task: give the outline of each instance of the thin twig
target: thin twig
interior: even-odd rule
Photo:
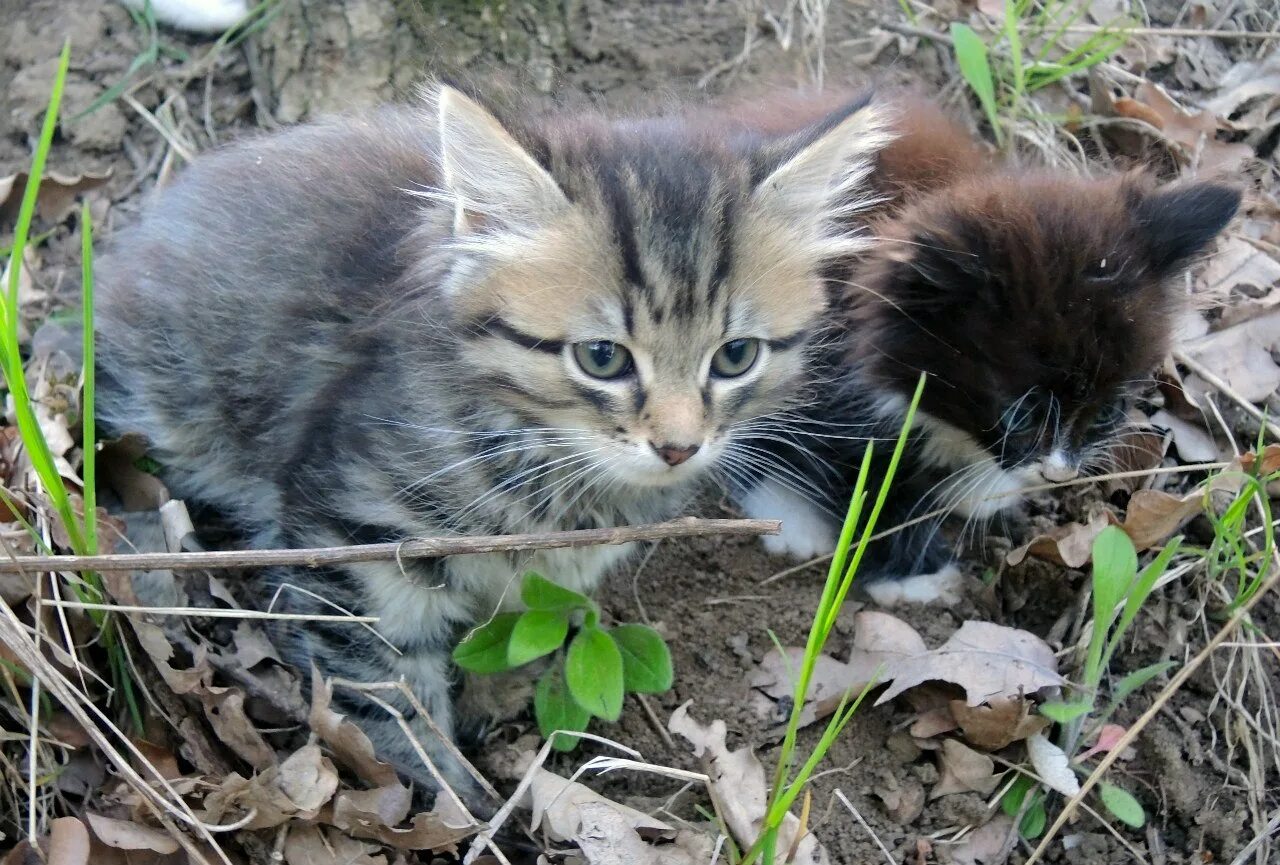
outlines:
[[[1204,648],[1183,667],[1177,673],[1162,690],[1149,708],[1136,720],[1112,747],[1082,784],[1079,791],[1066,802],[1062,810],[1024,865],[1031,865],[1042,860],[1053,840],[1086,796],[1171,698],[1183,686],[1220,644],[1244,622],[1253,606],[1280,583],[1280,567],[1267,580],[1231,617],[1209,641]]]
[[[381,620],[377,617],[316,614],[300,614],[272,613],[253,610],[191,607],[155,607],[88,603],[60,600],[41,600],[39,605],[47,607],[120,613],[135,613],[212,618],[352,623],[357,624],[376,624]]]
[[[1280,442],[1280,426],[1270,420],[1262,411],[1232,388],[1228,382],[1181,350],[1176,350],[1171,353],[1175,361],[1184,365],[1238,405],[1243,410],[1261,423],[1276,440]]]
[[[168,553],[143,553],[84,556],[22,556],[0,561],[0,573],[19,573],[29,571],[73,571],[198,570],[228,568],[262,568],[286,565],[313,567],[360,562],[405,560],[523,550],[615,545],[666,538],[717,535],[775,535],[781,527],[777,520],[683,518],[655,524],[554,532],[473,537],[425,538],[396,542],[320,548]]]
[[[1215,29],[1173,28],[1119,27],[1110,27],[1091,25],[1072,25],[1061,29],[1065,32],[1074,33],[1122,33],[1128,36],[1196,37],[1230,39],[1255,40],[1265,41],[1280,38],[1279,32]]]
[[[849,810],[890,864],[897,865],[897,861],[890,852],[885,845],[855,807],[839,788],[833,792],[843,805]]]

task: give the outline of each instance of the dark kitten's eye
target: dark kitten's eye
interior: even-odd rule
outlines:
[[[753,367],[759,357],[760,349],[760,340],[753,338],[744,338],[730,341],[722,345],[713,356],[711,363],[711,373],[717,377],[726,378],[741,376]]]
[[[631,354],[626,348],[612,341],[596,341],[577,343],[572,347],[575,359],[583,371],[593,377],[601,379],[614,379],[619,378],[631,372],[633,366]]]
[[[1083,270],[1082,275],[1086,280],[1096,282],[1104,282],[1114,280],[1123,270],[1124,263],[1119,257],[1112,255],[1090,262]]]

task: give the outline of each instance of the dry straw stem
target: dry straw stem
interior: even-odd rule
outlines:
[[[523,550],[624,544],[669,538],[714,535],[756,535],[777,534],[781,524],[778,520],[702,519],[687,517],[661,523],[633,526],[497,536],[426,538],[397,542],[322,548],[168,553],[113,554],[90,556],[20,556],[0,561],[0,573],[63,571],[202,570],[224,568],[261,568],[285,565],[316,567],[357,562],[394,561]]]
[[[1226,639],[1232,633],[1244,623],[1254,605],[1280,583],[1280,567],[1262,585],[1232,616],[1197,655],[1174,676],[1148,708],[1129,728],[1101,760],[1097,766],[1081,785],[1080,790],[1066,802],[1062,810],[1024,865],[1031,865],[1042,860],[1053,840],[1086,796],[1171,698]]]
[[[1263,412],[1233,389],[1227,382],[1183,351],[1173,351],[1173,359],[1187,367],[1213,387],[1228,397],[1243,410],[1263,425],[1275,440],[1280,441],[1280,427],[1266,416]]]

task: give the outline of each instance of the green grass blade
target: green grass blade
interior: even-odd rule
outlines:
[[[96,509],[96,436],[95,401],[94,283],[92,242],[93,238],[92,220],[88,203],[84,202],[82,209],[82,315],[83,329],[82,440],[83,460],[82,467],[85,543],[89,554],[94,556],[98,552]]]
[[[972,28],[965,24],[956,22],[950,25],[956,59],[962,75],[977,96],[992,128],[998,144],[1003,144],[1003,134],[997,107],[994,81],[987,48],[985,44]]]

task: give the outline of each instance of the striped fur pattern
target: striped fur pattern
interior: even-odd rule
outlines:
[[[863,250],[866,240],[841,217],[866,201],[860,191],[873,155],[889,138],[880,108],[855,98],[785,136],[733,135],[671,116],[615,119],[592,115],[505,118],[459,90],[442,86],[422,105],[321,122],[242,143],[201,158],[164,191],[138,226],[121,233],[99,263],[101,408],[111,429],[144,433],[175,494],[226,512],[262,546],[323,546],[455,533],[469,535],[604,527],[669,518],[729,459],[745,424],[785,409],[805,371],[826,300],[819,273],[831,260]],[[261,587],[290,612],[333,613],[335,607],[381,618],[376,628],[310,622],[277,633],[290,661],[328,676],[364,682],[406,679],[447,736],[485,721],[456,711],[450,649],[469,628],[518,603],[518,577],[530,568],[573,589],[588,591],[630,550],[611,547],[273,572]],[[336,689],[337,706],[359,719],[382,755],[422,786],[432,782],[394,721],[350,691]],[[475,787],[438,744],[431,753],[456,788],[476,801]],[[597,361],[622,357],[622,373],[602,377]],[[436,741],[415,717],[422,742]]]

